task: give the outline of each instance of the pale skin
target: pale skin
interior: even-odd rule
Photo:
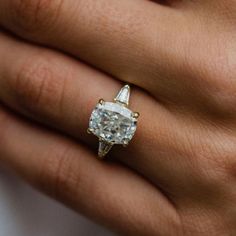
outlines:
[[[165,1],[129,0],[0,0],[0,102],[0,156],[1,164],[11,168],[35,187],[88,217],[123,235],[208,236],[236,235],[236,0],[175,0]],[[130,108],[140,113],[138,128],[135,137],[127,148],[115,147],[105,162],[96,159],[97,138],[87,134],[88,120],[92,110],[100,98],[110,102],[125,83],[133,84]]]

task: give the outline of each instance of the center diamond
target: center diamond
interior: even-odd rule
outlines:
[[[109,143],[120,144],[128,144],[134,135],[137,125],[137,119],[133,116],[133,112],[127,108],[117,103],[109,102],[105,102],[102,104],[98,104],[92,113],[90,120],[89,127],[92,133],[99,137],[103,140]]]

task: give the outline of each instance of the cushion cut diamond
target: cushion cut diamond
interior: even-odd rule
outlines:
[[[132,115],[132,111],[125,107],[117,103],[109,102],[105,102],[102,104],[98,104],[92,113],[90,120],[89,127],[92,133],[101,138],[105,141],[109,143],[120,144],[127,144],[133,137],[136,130],[137,124],[137,119]]]

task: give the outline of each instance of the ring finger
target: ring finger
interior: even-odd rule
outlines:
[[[0,77],[0,99],[6,104],[21,113],[50,126],[66,133],[85,142],[93,148],[95,139],[87,135],[88,120],[91,112],[100,97],[108,101],[113,99],[114,96],[120,88],[120,83],[113,79],[87,66],[61,54],[50,50],[28,45],[2,34],[0,36],[0,53],[5,56],[0,61],[1,66]],[[149,154],[157,143],[161,146],[166,146],[171,144],[170,136],[166,135],[172,127],[176,132],[178,126],[170,113],[166,109],[147,94],[135,88],[132,94],[131,105],[132,109],[140,112],[141,116],[136,136],[128,148],[122,151],[118,158],[122,161],[143,174],[148,178],[160,182],[167,178],[167,172],[172,172],[173,164],[159,157],[160,170],[157,175],[155,171],[148,171],[149,167],[155,165],[158,160],[158,156]],[[130,152],[135,159],[128,158]],[[112,156],[116,153],[112,151]]]

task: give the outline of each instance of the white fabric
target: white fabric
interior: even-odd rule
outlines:
[[[114,236],[114,234],[93,223],[61,205],[37,192],[14,176],[5,170],[0,169],[0,236]]]

